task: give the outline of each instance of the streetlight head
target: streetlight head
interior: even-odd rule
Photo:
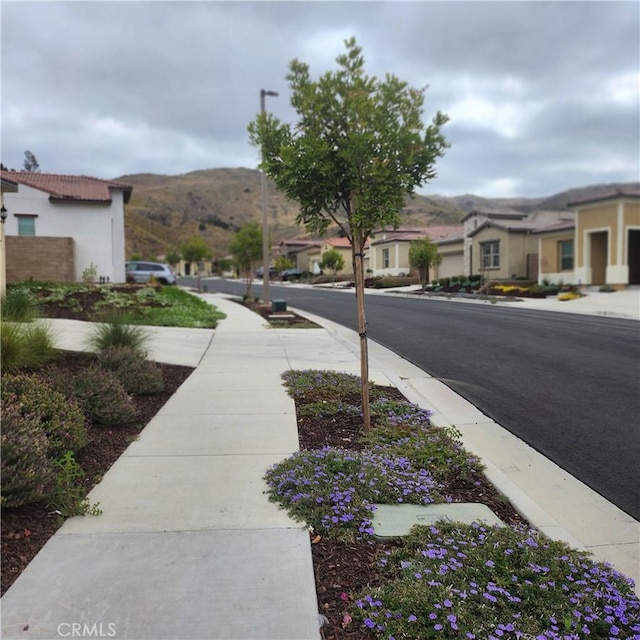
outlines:
[[[260,93],[264,96],[270,96],[277,97],[279,94],[277,92],[269,90],[266,90],[262,89]]]
[[[0,219],[3,224],[5,223],[7,216],[7,210],[3,205],[0,209]]]

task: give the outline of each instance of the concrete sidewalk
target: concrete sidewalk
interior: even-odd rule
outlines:
[[[56,533],[2,599],[2,638],[71,638],[72,624],[101,629],[104,637],[137,639],[232,640],[303,640],[319,637],[319,624],[308,532],[266,499],[262,477],[267,467],[298,449],[295,406],[283,389],[279,374],[288,369],[320,368],[359,373],[358,336],[341,326],[300,311],[322,325],[323,329],[270,329],[260,317],[220,295],[201,294],[228,315],[215,332],[149,330],[154,337],[152,356],[161,361],[199,366],[89,495],[104,511],[102,516],[72,518]],[[373,382],[398,385],[408,399],[434,411],[433,423],[458,427],[468,449],[482,457],[489,477],[530,521],[551,536],[588,549],[639,583],[640,579],[640,524],[486,417],[443,384],[379,344],[370,343],[370,371]],[[68,348],[83,349],[85,327],[65,321],[50,321]]]

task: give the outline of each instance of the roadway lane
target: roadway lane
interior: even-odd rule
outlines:
[[[640,493],[638,485],[638,469],[640,457],[640,331],[637,321],[538,311],[501,306],[452,303],[439,300],[401,297],[387,294],[367,296],[367,316],[370,338],[384,345],[444,382],[490,417],[635,518],[640,519]],[[355,297],[352,293],[272,285],[271,298],[285,298],[289,304],[327,318],[355,330],[357,325]],[[207,280],[209,290],[240,294],[244,293],[244,283],[236,281]],[[262,292],[259,285],[254,288],[257,296]]]

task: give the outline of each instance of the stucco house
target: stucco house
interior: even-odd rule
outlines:
[[[375,276],[410,274],[411,268],[409,261],[409,249],[411,242],[428,237],[439,247],[439,252],[443,256],[443,260],[439,268],[433,277],[443,277],[461,274],[463,265],[462,258],[462,227],[450,225],[442,225],[429,227],[402,227],[395,230],[382,230],[375,233],[371,240],[370,261],[370,268]]]
[[[295,238],[281,241],[279,247],[279,254],[292,260],[295,267],[313,273],[319,273],[319,267],[314,268],[314,262],[310,259],[310,255],[316,257],[320,252],[323,241],[305,238]]]
[[[607,284],[615,286],[634,285],[640,284],[640,189],[625,188],[568,204],[576,212],[575,233],[575,284],[598,285]]]
[[[6,239],[6,273],[7,283],[30,278],[65,281],[80,281],[85,271],[95,264],[97,277],[112,282],[125,282],[125,252],[124,205],[131,198],[132,186],[121,183],[91,177],[27,172],[1,171],[2,181],[17,185],[17,191],[3,194],[3,204],[7,211],[5,227]]]
[[[337,273],[352,273],[352,252],[350,243],[347,238],[336,237],[321,239],[297,238],[281,241],[280,246],[280,254],[293,260],[296,267],[314,274],[319,274],[321,270],[320,266],[324,253],[330,249],[336,249],[344,258],[344,268]],[[369,267],[369,241],[365,247],[364,266],[366,271]]]
[[[481,274],[487,279],[527,278],[538,281],[539,259],[538,237],[534,234],[536,230],[547,228],[557,224],[574,221],[576,215],[571,211],[538,211],[527,213],[516,211],[494,211],[477,209],[470,212],[463,218],[464,232],[464,273],[468,275]]]

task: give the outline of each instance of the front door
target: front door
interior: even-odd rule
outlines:
[[[629,229],[628,234],[628,243],[627,248],[628,256],[629,278],[629,284],[636,285],[640,284],[640,229]]]
[[[603,231],[590,234],[590,253],[591,285],[602,285],[606,283],[606,267],[608,263],[608,231]]]

